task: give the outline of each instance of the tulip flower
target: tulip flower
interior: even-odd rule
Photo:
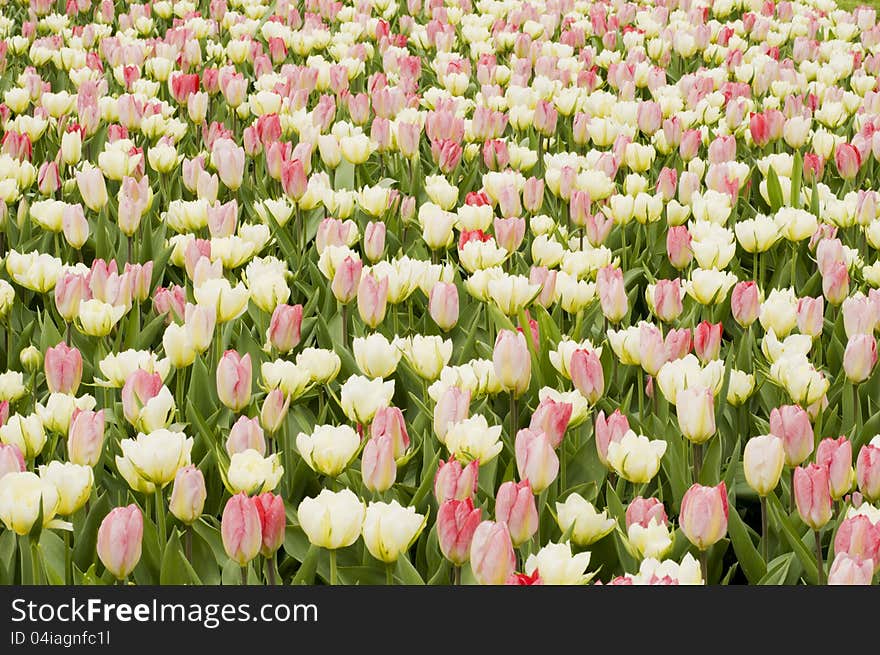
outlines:
[[[493,362],[495,374],[498,380],[503,387],[509,390],[514,397],[522,395],[526,390],[531,378],[531,359],[525,339],[522,333],[502,329],[498,334],[493,352]]]
[[[223,404],[233,411],[240,411],[249,404],[251,397],[252,370],[250,354],[245,354],[243,358],[236,351],[227,350],[221,358],[217,366],[216,376],[218,397]]]
[[[814,446],[814,436],[807,412],[797,405],[789,405],[772,409],[770,416],[770,432],[776,436],[782,439],[785,452],[786,466],[793,467],[800,465],[812,453]]]
[[[118,507],[110,511],[103,520],[99,528],[97,538],[97,553],[105,568],[109,571],[119,580],[124,580],[131,574],[140,561],[142,550],[143,526],[143,516],[140,509],[134,503],[125,507]]]
[[[56,346],[46,350],[44,363],[47,386],[50,392],[60,392],[75,395],[80,384],[83,366],[82,357],[78,349],[61,342]]]
[[[863,560],[849,556],[848,554],[841,552],[836,555],[829,572],[828,577],[828,585],[871,585],[873,574],[873,569],[872,562],[868,560]]]
[[[793,483],[793,491],[798,511],[803,522],[818,532],[830,519],[832,511],[832,500],[830,490],[828,469],[813,463],[806,467],[799,467],[794,470]]]
[[[364,486],[371,491],[382,492],[388,490],[394,484],[397,472],[397,468],[394,458],[394,442],[391,434],[383,433],[377,437],[373,437],[365,444],[362,457],[361,470]]]
[[[20,449],[15,445],[0,444],[0,478],[9,473],[14,473],[26,471],[26,467],[23,455]]]
[[[260,552],[262,556],[268,558],[278,551],[282,544],[284,539],[286,524],[286,517],[283,499],[279,496],[267,492],[254,497],[252,501],[257,511],[260,520],[262,543]]]
[[[715,424],[714,395],[710,389],[693,387],[678,392],[676,399],[676,410],[680,429],[687,439],[695,444],[702,444],[714,435],[716,428]]]
[[[477,526],[471,542],[470,553],[471,568],[478,583],[485,585],[502,585],[514,573],[516,565],[516,557],[507,526],[502,522],[484,521]]]
[[[449,499],[440,504],[437,516],[437,533],[439,545],[442,553],[455,567],[461,567],[467,562],[470,556],[470,549],[474,534],[481,521],[482,509],[474,507],[473,502],[469,497],[463,500]]]
[[[204,476],[201,471],[190,464],[177,470],[174,481],[169,506],[170,512],[183,523],[190,524],[197,520],[202,515],[207,494],[205,485]]]
[[[880,440],[876,436],[872,441],[861,448],[857,457],[856,470],[859,491],[870,501],[874,501],[880,498]]]
[[[829,438],[823,439],[819,444],[816,455],[816,463],[828,469],[831,494],[833,499],[838,500],[850,492],[855,481],[855,473],[852,463],[852,444],[844,435],[837,439]]]
[[[478,476],[478,461],[474,460],[464,466],[456,460],[451,460],[447,462],[441,461],[435,476],[434,483],[434,494],[438,504],[442,504],[448,500],[464,500],[472,497],[477,490]]]
[[[611,532],[616,524],[614,519],[608,517],[607,511],[597,512],[594,506],[580,495],[572,492],[563,503],[556,502],[557,521],[563,534],[570,533],[572,541],[579,546],[589,546]]]
[[[603,394],[605,389],[604,373],[596,351],[579,349],[572,354],[570,364],[571,379],[575,386],[590,404],[595,404]]]
[[[391,503],[371,502],[366,509],[363,527],[363,538],[367,549],[373,557],[388,564],[393,563],[406,552],[425,526],[426,517],[416,512],[414,507],[403,507],[394,499]]]
[[[518,472],[521,479],[529,481],[535,493],[539,493],[545,489],[555,480],[559,470],[559,461],[549,437],[544,433],[529,429],[518,430],[515,440],[515,456]]]
[[[691,543],[695,545],[703,552],[726,535],[728,522],[728,508],[727,491],[724,481],[714,487],[709,487],[695,484],[688,489],[682,500],[681,511],[679,519],[682,531]]]
[[[260,553],[262,545],[261,520],[259,512],[254,502],[243,492],[231,497],[227,502],[223,511],[221,523],[221,533],[223,545],[228,557],[243,568]],[[242,576],[243,584],[247,580],[243,572]]]
[[[525,564],[526,573],[533,574],[537,571],[545,584],[560,585],[569,585],[586,584],[595,574],[587,574],[586,570],[591,558],[590,552],[583,552],[572,556],[570,543],[566,542],[557,544],[549,543],[535,554],[529,555]]]
[[[780,438],[771,434],[751,438],[747,443],[743,452],[743,465],[747,484],[761,496],[765,496],[774,490],[778,484],[785,461],[785,456],[783,442]]]

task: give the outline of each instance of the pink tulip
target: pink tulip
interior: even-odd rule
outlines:
[[[221,521],[221,533],[223,545],[227,555],[241,567],[245,566],[260,553],[262,546],[262,532],[260,514],[255,504],[245,493],[241,492],[231,497],[227,502],[223,511]]]
[[[664,343],[667,361],[672,361],[683,358],[690,352],[692,343],[691,332],[688,328],[680,328],[678,329],[670,329],[667,333]]]
[[[245,162],[245,151],[232,140],[225,138],[220,138],[213,143],[212,158],[216,166],[218,175],[225,186],[234,191],[242,185]]]
[[[281,428],[287,415],[291,399],[277,387],[269,391],[264,399],[260,414],[260,423],[263,428],[271,434],[277,433]]]
[[[468,417],[471,394],[471,390],[463,390],[458,387],[448,387],[443,393],[436,403],[433,414],[433,428],[438,439],[444,444],[446,435],[450,426]]]
[[[495,515],[497,521],[507,526],[513,545],[518,546],[527,541],[535,534],[539,526],[539,520],[535,498],[529,480],[524,480],[518,483],[511,481],[501,484],[496,494]]]
[[[15,444],[4,444],[0,443],[0,479],[8,473],[23,472],[26,470],[26,464],[21,450]]]
[[[363,243],[364,253],[368,261],[375,262],[381,259],[385,248],[386,232],[386,226],[383,221],[368,223],[364,231],[364,241]]]
[[[525,338],[521,332],[508,330],[499,330],[493,351],[493,363],[495,375],[502,386],[517,397],[523,394],[528,388],[531,377],[531,358]]]
[[[66,322],[70,323],[77,317],[81,300],[89,300],[91,296],[85,276],[68,271],[61,273],[58,277],[54,291],[55,303],[59,313]]]
[[[438,326],[444,331],[448,331],[454,327],[458,321],[459,311],[459,299],[458,290],[454,283],[437,282],[431,289],[429,296],[429,302],[428,307],[430,316]]]
[[[738,324],[744,327],[750,326],[758,317],[760,307],[759,286],[753,281],[744,281],[736,284],[733,288],[731,294],[731,311],[734,318]]]
[[[241,416],[237,420],[232,426],[225,445],[227,453],[231,456],[249,449],[256,450],[263,457],[266,452],[266,444],[263,430],[258,419]]]
[[[535,431],[544,433],[548,438],[553,448],[558,448],[564,437],[572,414],[573,408],[572,403],[558,402],[547,396],[540,403],[531,417],[529,428]]]
[[[808,413],[798,405],[787,405],[771,410],[770,419],[770,433],[782,439],[785,453],[786,465],[790,467],[797,466],[807,459],[813,451],[814,445],[814,435]]]
[[[602,212],[596,212],[592,214],[585,215],[584,233],[589,243],[595,247],[603,245],[614,225],[613,219],[605,216]]]
[[[383,277],[379,279],[372,273],[362,275],[356,291],[358,311],[361,318],[365,324],[372,328],[376,328],[385,318],[388,296],[388,277]]]
[[[663,198],[667,202],[675,197],[677,182],[677,171],[673,168],[663,167],[659,173],[656,190]]]
[[[834,550],[836,554],[845,553],[856,560],[867,560],[872,562],[874,570],[880,570],[880,524],[875,525],[867,516],[857,515],[844,520],[840,525],[834,539]]]
[[[691,248],[691,237],[685,225],[678,226],[670,227],[667,236],[667,254],[671,264],[677,269],[681,270],[688,266],[694,257]]]
[[[40,167],[37,179],[37,185],[39,192],[45,196],[53,195],[60,187],[60,177],[58,164],[54,161],[44,162]]]
[[[475,532],[481,521],[482,509],[474,507],[473,502],[469,497],[463,500],[450,499],[440,504],[437,516],[437,533],[440,549],[444,556],[455,566],[463,566],[469,559],[471,545]]]
[[[476,527],[470,547],[470,557],[471,567],[478,583],[485,585],[501,585],[514,573],[516,565],[516,557],[508,528],[503,522],[484,521]]]
[[[628,308],[628,303],[623,280],[623,273],[621,269],[611,266],[604,266],[597,272],[597,290],[603,315],[612,323],[616,324],[626,315]]]
[[[529,481],[536,494],[546,489],[555,480],[559,470],[559,459],[549,438],[545,433],[526,428],[518,431],[515,440],[515,456],[518,474],[521,479]]]
[[[77,348],[68,346],[63,341],[58,344],[46,350],[44,364],[47,386],[50,392],[59,392],[75,396],[79,387],[82,375],[83,365],[82,356]]]
[[[262,540],[260,552],[264,557],[272,557],[278,550],[284,542],[286,523],[285,505],[281,496],[266,492],[254,497],[252,501],[259,517]]]
[[[829,438],[823,439],[818,446],[816,456],[816,463],[828,469],[831,494],[834,499],[840,499],[851,491],[854,479],[854,472],[852,462],[852,444],[847,437],[842,436],[837,439]]]
[[[669,522],[663,503],[658,498],[644,498],[640,496],[631,501],[627,508],[625,518],[627,529],[634,524],[647,528],[653,518],[658,524],[665,525]]]
[[[712,487],[695,484],[690,487],[682,499],[679,521],[681,529],[690,542],[702,550],[706,550],[726,535],[728,523],[728,505],[726,484],[722,481],[719,485]]]
[[[806,467],[798,467],[794,470],[793,485],[796,505],[802,521],[814,530],[818,531],[830,520],[832,512],[832,500],[830,492],[828,469],[813,463]]]
[[[849,297],[844,300],[841,306],[843,316],[844,330],[848,337],[857,334],[873,334],[875,326],[877,325],[878,317],[877,307],[870,297],[858,295]]]
[[[541,288],[535,300],[535,302],[543,307],[548,308],[555,300],[555,288],[557,276],[557,271],[550,270],[546,267],[533,266],[530,270],[529,281],[532,284],[539,284]]]
[[[441,459],[434,481],[434,495],[439,504],[451,499],[460,500],[470,498],[476,493],[478,480],[478,460],[473,460],[463,467],[457,460],[452,459],[446,463]]]
[[[807,296],[799,299],[797,306],[797,322],[798,330],[803,334],[815,337],[821,335],[824,327],[824,297],[813,298]]]
[[[558,116],[558,112],[551,102],[545,100],[541,100],[536,104],[534,116],[534,124],[536,131],[545,136],[552,136],[556,130]]]
[[[208,207],[207,216],[209,232],[212,238],[221,238],[231,236],[235,233],[238,220],[238,203],[234,198],[228,202],[220,205],[219,201]]]
[[[335,271],[331,286],[334,295],[339,302],[346,304],[352,301],[358,294],[363,264],[360,260],[349,256],[344,259]]]
[[[99,528],[97,538],[97,553],[105,568],[120,580],[127,578],[139,562],[142,550],[143,524],[143,517],[140,509],[134,503],[124,507],[118,507],[110,511],[103,520]]]
[[[835,557],[828,574],[828,585],[862,585],[866,586],[871,584],[873,575],[873,566],[871,560],[861,560],[852,557],[844,553],[838,553]]]
[[[174,479],[169,506],[171,513],[179,520],[186,524],[190,524],[197,520],[202,514],[207,494],[204,477],[201,471],[192,464],[178,469]]]
[[[394,444],[392,436],[386,432],[377,437],[373,437],[367,441],[363,449],[361,466],[362,478],[365,488],[371,491],[382,492],[392,487],[396,478],[397,469],[394,457]]]
[[[656,376],[660,369],[667,361],[667,353],[662,332],[656,325],[646,322],[642,322],[639,326],[639,356],[642,368],[651,376]]]
[[[849,293],[849,275],[846,264],[842,262],[834,262],[829,268],[826,274],[822,276],[822,282],[823,294],[831,305],[840,305]]]
[[[703,320],[694,330],[693,337],[694,351],[704,364],[719,357],[722,339],[723,326],[722,323],[713,324]]]
[[[132,298],[139,302],[143,302],[149,297],[150,293],[154,263],[150,261],[143,264],[135,264],[125,263],[124,273],[128,276],[131,283],[131,290]]]
[[[595,404],[604,392],[604,375],[601,362],[594,350],[578,349],[572,354],[570,362],[570,372],[572,381],[574,385],[590,404]]]
[[[870,376],[878,357],[876,340],[873,336],[864,334],[856,334],[849,338],[843,357],[843,368],[848,380],[854,384],[858,384],[867,380]]]
[[[100,460],[104,441],[105,423],[104,409],[98,411],[86,410],[75,410],[69,424],[67,445],[68,453],[68,458],[72,463],[94,467]]]
[[[544,190],[544,180],[536,177],[531,177],[527,179],[523,188],[523,205],[527,211],[533,214],[537,213],[543,204]]]
[[[842,179],[847,180],[855,178],[859,171],[862,162],[862,158],[858,150],[852,144],[846,143],[839,143],[836,148],[834,155],[835,165]]]
[[[595,440],[600,461],[607,467],[608,466],[607,457],[608,445],[612,442],[619,442],[630,428],[627,417],[617,409],[606,419],[605,411],[600,411],[596,418],[595,427]]]
[[[859,452],[856,465],[856,471],[859,491],[871,502],[880,499],[880,446],[870,443],[863,446]]]
[[[226,350],[217,366],[216,379],[218,396],[222,404],[235,412],[242,411],[251,401],[252,368],[250,354],[245,354],[243,358],[235,350]]]
[[[267,333],[267,338],[272,347],[283,353],[287,353],[294,349],[301,341],[301,327],[303,315],[303,308],[301,304],[292,305],[280,304],[274,309]]]
[[[144,405],[151,399],[158,395],[163,385],[161,376],[157,373],[149,373],[141,369],[137,369],[127,377],[121,393],[124,417],[131,423],[135,424]]]
[[[494,229],[496,241],[499,246],[506,249],[510,253],[516,252],[523,240],[525,234],[526,224],[525,219],[520,217],[502,218],[495,217],[494,222]]]
[[[371,436],[375,438],[384,435],[391,437],[393,448],[393,455],[395,459],[403,456],[409,448],[410,440],[402,411],[398,407],[389,406],[378,409],[371,423]]]
[[[679,279],[671,280],[662,279],[664,280],[658,280],[654,288],[653,298],[654,312],[658,319],[664,322],[671,322],[678,318],[683,310],[681,287]]]

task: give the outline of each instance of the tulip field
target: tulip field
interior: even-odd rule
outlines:
[[[50,585],[873,584],[880,570],[880,380],[876,334],[880,327],[880,26],[875,8],[819,0],[156,0],[142,4],[97,0],[0,0],[0,585]]]

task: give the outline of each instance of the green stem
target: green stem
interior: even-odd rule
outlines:
[[[248,584],[248,570],[247,566],[242,566],[241,569],[241,585],[243,586],[247,586]]]
[[[453,566],[453,580],[452,584],[456,586],[461,585],[461,566]]]
[[[698,484],[699,483],[703,457],[702,448],[702,444],[693,443],[694,475],[694,483]]]
[[[386,585],[390,586],[394,586],[394,563],[387,563],[386,566]]]
[[[337,584],[337,556],[336,549],[330,549],[330,585],[332,586]]]
[[[708,554],[707,550],[701,550],[699,555],[702,576],[703,578],[704,584],[708,585]]]
[[[266,558],[266,563],[267,581],[270,586],[275,586],[277,583],[275,565],[275,555],[273,554]]]
[[[825,586],[825,576],[823,558],[821,539],[820,532],[816,530],[814,531],[815,545],[816,559],[818,575],[818,586]]]
[[[39,542],[34,539],[30,540],[31,552],[31,559],[33,574],[33,585],[39,585],[42,583],[41,576],[41,558],[39,548]]]
[[[766,496],[761,496],[760,500],[761,510],[761,519],[762,531],[761,536],[762,550],[762,554],[765,564],[769,564],[769,545],[768,541],[769,537],[768,530],[768,522],[767,501]]]
[[[156,487],[155,496],[155,508],[159,539],[159,550],[160,554],[164,553],[164,548],[167,543],[167,539],[165,515],[164,501],[161,488]]]
[[[63,531],[65,554],[65,563],[64,574],[65,584],[73,584],[72,569],[72,559],[71,536],[71,532],[66,530]]]

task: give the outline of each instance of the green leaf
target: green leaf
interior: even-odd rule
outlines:
[[[801,204],[801,196],[803,165],[803,159],[799,150],[795,150],[791,180],[791,184],[790,205],[796,208],[800,208]]]
[[[424,581],[407,556],[404,554],[398,558],[395,571],[396,576],[406,585],[425,585]]]
[[[304,558],[298,571],[291,581],[291,585],[306,585],[313,584],[316,572],[319,555],[321,548],[310,544],[308,550]]]
[[[173,530],[163,555],[160,572],[160,585],[200,585],[201,581],[190,563],[184,555],[177,530]]]
[[[731,507],[728,520],[728,532],[739,563],[749,582],[756,583],[768,572],[761,556],[752,541],[746,525],[742,520],[735,507]]]
[[[771,208],[773,212],[778,211],[783,205],[784,201],[781,186],[777,174],[772,166],[769,166],[766,178],[767,188],[767,192]]]
[[[73,559],[79,569],[85,571],[95,559],[97,539],[97,533],[101,523],[111,509],[109,494],[105,493],[91,507],[80,529],[75,535],[75,542]]]
[[[771,493],[767,498],[768,504],[775,521],[779,524],[782,535],[799,559],[808,582],[816,585],[818,578],[818,571],[815,557],[806,546],[795,530],[775,493]]]
[[[756,584],[761,585],[782,585],[786,582],[792,562],[796,554],[789,552],[772,560],[767,570],[766,574],[759,579]]]

